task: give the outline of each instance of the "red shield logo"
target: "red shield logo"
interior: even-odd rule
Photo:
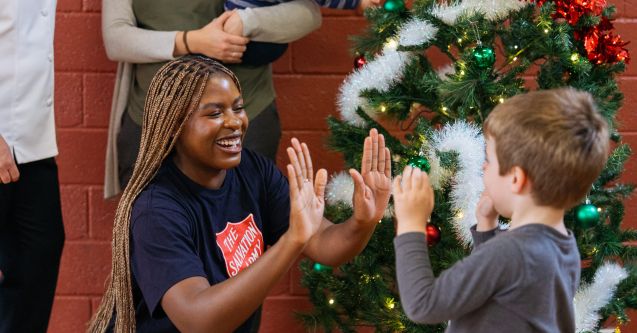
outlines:
[[[263,252],[264,244],[262,232],[259,229],[254,221],[253,214],[249,214],[243,221],[234,223],[229,221],[224,230],[216,234],[216,241],[223,254],[228,275],[232,277],[236,275],[255,261]]]

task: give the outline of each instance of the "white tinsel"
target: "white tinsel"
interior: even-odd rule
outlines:
[[[455,210],[454,227],[458,237],[466,246],[470,245],[472,241],[470,227],[477,223],[474,212],[483,189],[482,174],[482,166],[485,158],[484,147],[484,138],[477,126],[461,121],[446,126],[439,132],[434,133],[431,145],[432,149],[442,152],[454,151],[458,153],[458,169],[453,180],[451,195],[452,206]]]
[[[398,51],[386,48],[383,54],[374,60],[369,62],[360,69],[347,77],[341,87],[338,102],[340,112],[343,119],[349,123],[359,126],[364,124],[363,119],[356,113],[356,109],[363,104],[364,100],[360,96],[361,91],[365,90],[374,89],[384,92],[388,90],[392,84],[400,79],[404,68],[412,56],[411,53]]]
[[[487,19],[494,20],[505,16],[509,14],[509,12],[518,10],[528,5],[527,2],[516,0],[465,0],[458,4],[450,6],[438,6],[432,10],[432,14],[440,19],[448,25],[454,25],[459,16],[470,15],[477,13],[483,13]]]
[[[325,197],[326,201],[329,205],[335,205],[340,202],[349,205],[351,208],[354,189],[354,185],[353,180],[347,172],[343,171],[332,176],[326,187],[326,193]]]
[[[574,298],[574,304],[576,324],[576,332],[594,331],[598,322],[601,318],[598,311],[609,302],[618,284],[629,275],[627,271],[616,263],[607,263],[600,266],[597,270],[592,284],[580,286]]]
[[[397,35],[398,37],[387,44],[383,51],[383,55],[368,63],[347,77],[341,86],[337,102],[342,118],[347,122],[353,125],[360,126],[364,125],[364,121],[356,113],[357,108],[361,106],[366,113],[371,112],[364,105],[364,100],[359,96],[362,90],[375,89],[385,93],[402,75],[402,71],[413,54],[395,50],[398,44],[408,46],[425,44],[434,38],[438,29],[427,21],[419,19],[413,19],[402,26]],[[479,12],[484,13],[487,18],[492,20],[506,15],[511,11],[520,9],[527,5],[525,1],[513,0],[466,0],[454,6],[441,6],[433,9],[432,13],[446,23],[450,25],[454,24],[457,18],[462,14]]]
[[[440,161],[434,149],[429,149],[426,155],[430,165],[430,171],[428,172],[428,176],[431,184],[433,188],[438,190],[445,186],[447,181],[452,175],[451,171],[444,168],[440,165]]]
[[[427,21],[418,18],[414,18],[403,25],[400,30],[398,34],[398,41],[399,45],[406,46],[416,46],[424,44],[428,42],[435,37],[438,30],[434,25]]]
[[[348,172],[342,171],[332,176],[326,187],[325,198],[328,205],[336,205],[337,203],[341,203],[353,208],[354,182]],[[384,213],[384,217],[387,218],[393,216],[393,209],[389,204]]]

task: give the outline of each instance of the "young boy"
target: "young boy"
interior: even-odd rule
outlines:
[[[393,185],[397,231],[395,244],[398,284],[402,305],[408,317],[417,323],[438,323],[451,320],[446,332],[575,332],[573,300],[580,278],[580,258],[574,236],[564,225],[563,214],[583,199],[605,164],[609,148],[609,134],[606,122],[598,112],[590,95],[570,88],[533,92],[513,97],[495,108],[484,123],[487,156],[483,178],[485,189],[476,212],[479,224],[472,228],[474,246],[472,254],[435,277],[431,269],[425,235],[425,224],[433,209],[433,194],[427,175],[418,169],[405,168],[403,175],[396,178]],[[499,233],[497,215],[511,219],[509,231]]]

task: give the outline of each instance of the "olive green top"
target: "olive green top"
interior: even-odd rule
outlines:
[[[199,29],[207,24],[223,12],[223,0],[133,0],[133,9],[139,28],[160,31],[179,31]],[[253,118],[274,101],[275,95],[270,65],[259,66],[239,65],[227,65],[236,74],[240,81],[245,105],[249,118]],[[136,123],[142,124],[144,103],[152,79],[155,74],[165,62],[156,63],[134,64],[133,69],[133,80],[127,106],[127,112]]]

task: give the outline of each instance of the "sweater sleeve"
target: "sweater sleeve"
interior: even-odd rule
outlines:
[[[398,286],[402,307],[408,317],[414,322],[426,324],[438,323],[455,319],[478,308],[498,293],[513,292],[524,283],[524,265],[522,253],[514,241],[503,240],[489,243],[444,271],[436,279],[432,270],[424,233],[413,233],[401,234],[394,239],[396,255],[396,267]]]
[[[494,237],[498,233],[499,229],[499,227],[497,227],[491,230],[485,231],[477,231],[477,225],[473,225],[470,229],[471,234],[473,239],[473,249],[474,251],[481,245]]]
[[[322,19],[319,6],[312,0],[295,0],[271,6],[254,8],[247,8],[238,11],[243,24],[243,32],[244,36],[248,37],[253,41],[279,43],[287,43],[292,42],[301,38],[320,27]]]
[[[106,0],[102,2],[102,30],[105,48],[108,58],[115,61],[120,61],[134,63],[148,63],[166,61],[174,59],[173,54],[176,31],[156,31],[144,29],[137,27],[135,18],[132,7],[132,0]]]

